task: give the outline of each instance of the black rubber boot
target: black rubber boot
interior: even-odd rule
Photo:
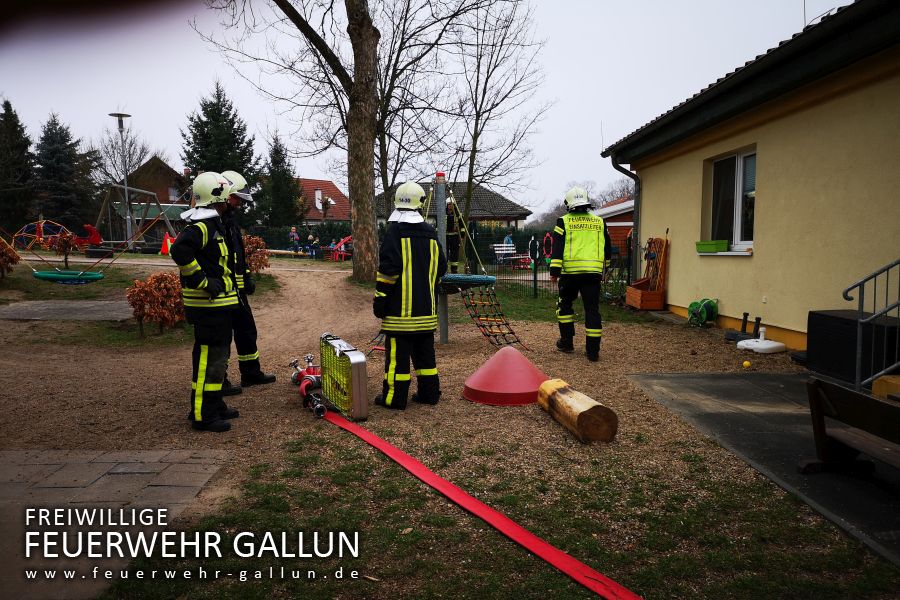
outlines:
[[[385,404],[383,396],[380,394],[374,398],[374,404],[392,410],[405,410],[406,406],[405,405],[401,406],[395,404],[387,405]]]
[[[586,352],[586,356],[589,361],[594,362],[598,362],[599,360],[599,351],[598,353],[594,353]]]
[[[192,422],[193,429],[201,431],[222,432],[229,431],[231,428],[231,424],[227,421],[219,419],[218,420],[208,421],[196,421]]]
[[[559,338],[556,343],[556,348],[560,351],[566,353],[571,353],[574,351],[574,347],[573,342],[571,338]]]
[[[242,387],[232,384],[227,377],[227,375],[223,382],[222,389],[222,396],[229,396],[238,395],[242,393]]]
[[[244,387],[248,387],[258,385],[263,385],[273,383],[276,381],[276,374],[268,374],[261,372],[246,375],[242,375],[241,384]]]
[[[227,420],[237,418],[240,416],[239,410],[227,406],[222,410],[220,411],[219,415],[221,420]]]
[[[422,404],[430,405],[434,405],[438,404],[440,397],[440,392],[438,392],[437,396],[430,398],[425,399],[421,398],[418,393],[413,393],[410,399],[414,402]]]

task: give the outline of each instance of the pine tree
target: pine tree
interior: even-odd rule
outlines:
[[[6,231],[14,232],[30,219],[33,201],[33,166],[34,158],[30,150],[32,142],[8,99],[3,104],[3,111],[0,115],[0,224]]]
[[[61,122],[54,112],[43,126],[40,139],[36,147],[35,160],[35,186],[38,217],[56,221],[74,230],[79,229],[84,222],[94,221],[96,217],[97,188],[92,176],[98,157],[95,151],[80,152],[81,139],[73,139],[70,128]]]
[[[267,225],[272,226],[287,226],[296,225],[300,219],[298,207],[298,202],[300,195],[300,188],[292,170],[285,147],[276,133],[273,137],[270,145],[269,156],[265,169],[265,175],[260,192],[257,194],[259,205],[258,209]]]
[[[43,126],[41,136],[36,148],[36,172],[37,210],[39,218],[46,218],[63,223],[67,220],[71,221],[75,216],[74,209],[77,197],[72,185],[75,175],[78,152],[78,142],[74,140],[68,127],[59,121],[58,117],[54,112]]]
[[[181,130],[183,140],[182,157],[186,166],[196,173],[207,171],[219,172],[233,170],[243,175],[252,188],[256,181],[258,162],[254,155],[253,147],[254,137],[248,136],[246,123],[238,115],[232,103],[227,97],[221,83],[217,81],[211,97],[201,99],[199,113],[195,112],[188,116],[187,131]]]

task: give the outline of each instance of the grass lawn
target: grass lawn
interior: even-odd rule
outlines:
[[[156,324],[145,324],[145,337],[141,339],[137,323],[133,319],[121,322],[56,321],[43,329],[45,336],[52,331],[54,344],[92,347],[131,348],[170,346],[175,346],[193,343],[193,331],[191,326],[184,322],[173,328],[168,328],[160,332]]]
[[[103,279],[92,283],[77,285],[66,285],[40,280],[34,277],[28,266],[21,263],[0,282],[0,303],[8,303],[15,300],[97,300],[120,296],[124,298],[122,291],[133,283],[134,279],[144,277],[143,272],[139,273],[132,268],[111,267],[105,270]],[[86,269],[86,265],[70,265],[72,270]],[[53,270],[48,265],[41,265],[47,270]]]
[[[141,559],[131,569],[217,569],[235,576],[214,580],[118,581],[105,598],[334,598],[406,597],[425,598],[588,598],[594,595],[422,485],[394,463],[326,422],[316,421],[284,446],[283,460],[252,466],[240,497],[197,525],[197,531],[217,531],[223,536],[223,559]],[[846,598],[887,597],[900,586],[900,571],[867,555],[854,540],[835,538],[832,525],[806,518],[805,505],[785,494],[773,494],[767,481],[725,482],[689,447],[667,448],[693,473],[696,484],[693,494],[668,486],[663,476],[631,477],[628,465],[593,462],[586,473],[557,486],[504,468],[497,456],[517,449],[486,445],[467,457],[436,431],[423,461],[437,470],[465,460],[469,475],[454,482],[536,534],[647,598]],[[232,536],[238,531],[267,532],[360,531],[360,558],[336,559],[240,558],[229,554]],[[303,579],[254,579],[254,571],[268,572],[269,567],[300,570]],[[627,526],[616,533],[614,546],[597,538],[609,534],[605,522],[623,523]],[[349,581],[350,569],[377,579]],[[335,581],[331,574],[343,565],[345,580]],[[569,458],[558,456],[555,467],[566,469]],[[306,580],[309,568],[318,572],[316,580]],[[242,570],[249,571],[245,583],[236,579]]]
[[[534,298],[530,295],[530,291],[506,286],[502,286],[495,291],[504,313],[513,324],[517,321],[548,322],[556,323],[556,299],[543,297]],[[600,310],[604,323],[613,322],[638,323],[651,322],[652,319],[639,313],[630,311],[622,307],[601,303]],[[449,299],[448,305],[451,323],[464,323],[470,319],[462,300],[459,294],[454,294]],[[574,305],[577,322],[583,321],[583,307],[578,299]]]

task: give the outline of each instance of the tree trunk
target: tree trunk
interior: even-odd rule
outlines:
[[[374,282],[378,259],[377,234],[374,206],[374,156],[377,96],[376,91],[377,61],[377,46],[380,34],[372,21],[367,0],[344,0],[348,19],[348,32],[354,53],[354,74],[352,87],[349,91],[349,104],[347,116],[348,151],[348,180],[353,236],[353,279],[363,282]]]
[[[543,383],[538,390],[538,404],[561,424],[568,429],[583,443],[595,441],[612,442],[617,432],[618,419],[615,412],[585,395],[573,389],[565,382],[559,379],[552,379]]]
[[[64,267],[67,271],[69,268],[69,252],[65,250],[64,255]]]

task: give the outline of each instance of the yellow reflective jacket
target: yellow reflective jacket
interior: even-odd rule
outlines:
[[[550,274],[556,276],[570,274],[602,274],[607,249],[611,245],[608,231],[602,218],[585,211],[566,213],[558,220],[553,232],[553,249],[550,266]]]

